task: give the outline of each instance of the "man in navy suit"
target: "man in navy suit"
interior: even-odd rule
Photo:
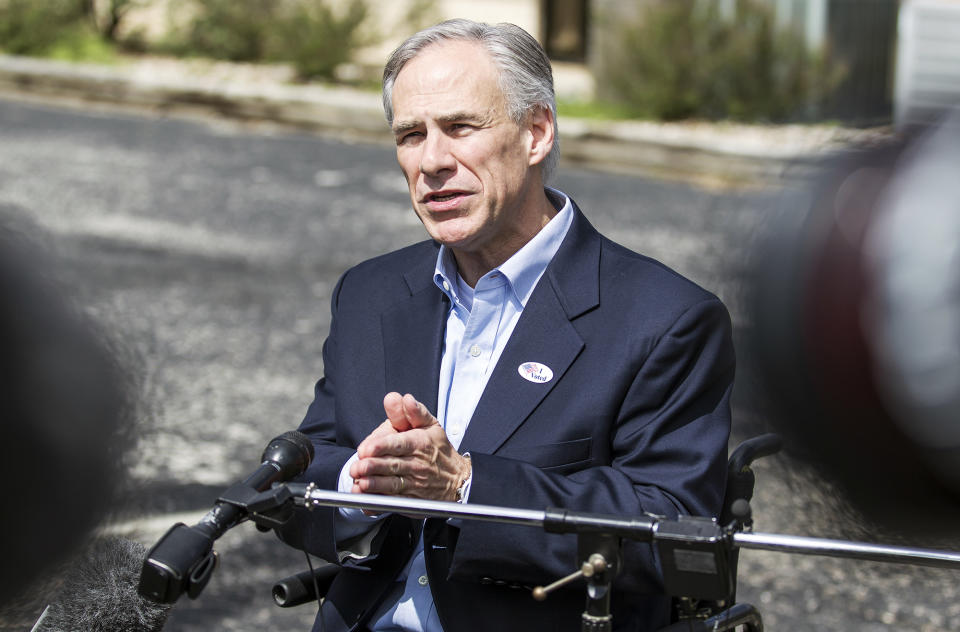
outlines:
[[[345,273],[333,291],[331,331],[323,349],[324,373],[301,428],[314,441],[316,456],[303,478],[325,489],[538,509],[549,507],[624,515],[716,515],[722,503],[734,362],[728,314],[719,299],[657,262],[623,248],[598,234],[569,196],[544,184],[559,155],[551,66],[539,43],[519,27],[453,20],[415,34],[393,53],[384,71],[384,104],[414,208],[431,240],[364,262]],[[367,514],[350,508],[303,511],[282,533],[284,540],[343,566],[330,589],[313,630],[577,630],[584,601],[582,586],[565,589],[540,604],[524,588],[558,579],[576,564],[576,538],[519,526]],[[655,629],[667,621],[669,598],[661,593],[658,564],[649,545],[627,542],[612,597],[615,629]]]

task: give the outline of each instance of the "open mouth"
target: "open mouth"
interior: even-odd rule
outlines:
[[[466,194],[462,192],[456,191],[441,191],[439,192],[433,192],[426,195],[424,200],[427,202],[439,202],[439,203],[451,201]]]
[[[453,190],[442,190],[426,194],[423,198],[423,203],[431,212],[444,213],[460,209],[465,199],[469,197],[469,192]]]

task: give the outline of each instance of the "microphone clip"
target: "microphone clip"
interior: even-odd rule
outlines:
[[[218,502],[235,506],[254,523],[260,531],[266,531],[280,527],[288,521],[293,515],[293,496],[287,486],[282,484],[275,484],[271,489],[260,492],[249,486],[239,483],[229,488],[218,498]]]

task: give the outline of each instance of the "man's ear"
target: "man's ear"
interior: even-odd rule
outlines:
[[[555,139],[554,114],[549,107],[539,107],[529,115],[527,126],[528,131],[531,135],[531,140],[529,152],[529,165],[541,164],[552,149]]]

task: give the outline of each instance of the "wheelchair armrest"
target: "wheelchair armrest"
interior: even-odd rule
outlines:
[[[719,517],[721,525],[727,526],[735,518],[744,521],[740,524],[749,524],[749,518],[738,518],[734,511],[734,503],[741,499],[749,502],[752,498],[755,484],[755,475],[750,466],[757,459],[777,453],[782,448],[782,441],[779,435],[770,433],[747,439],[736,448],[728,460],[727,481],[723,506]]]
[[[324,563],[310,571],[309,569],[283,579],[275,583],[272,589],[272,594],[275,602],[278,606],[287,608],[303,604],[323,598],[341,567],[331,563]]]
[[[756,460],[763,457],[772,455],[780,451],[783,442],[779,434],[769,433],[747,439],[738,446],[728,460],[728,472],[739,472],[747,468]]]

